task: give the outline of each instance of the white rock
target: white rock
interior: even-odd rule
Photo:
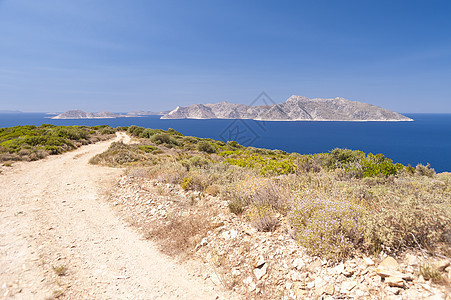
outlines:
[[[201,240],[200,245],[202,246],[206,246],[208,243],[207,237],[206,239],[205,237]]]
[[[342,261],[341,263],[333,268],[333,271],[337,274],[342,274],[344,271],[344,265]]]
[[[250,276],[246,278],[243,280],[243,282],[244,284],[249,285],[253,282],[253,278]]]
[[[258,268],[264,265],[265,263],[265,259],[263,255],[259,255],[255,261],[253,266],[255,267],[253,268]]]
[[[304,261],[300,258],[297,258],[293,260],[293,267],[298,270],[301,270],[305,265]]]
[[[347,293],[353,289],[357,284],[357,282],[353,281],[344,281],[341,285],[340,289],[340,293],[344,293],[343,294]]]
[[[366,264],[367,265],[369,266],[373,266],[375,264],[373,260],[371,258],[367,257],[363,257],[363,259]]]
[[[404,282],[402,278],[398,277],[387,277],[385,280],[385,281],[389,286],[394,287],[404,287]]]
[[[399,265],[397,261],[393,258],[389,256],[386,258],[380,263],[379,268],[387,270],[392,270],[396,271],[399,270]]]
[[[434,268],[438,270],[439,271],[444,271],[449,265],[450,267],[450,261],[448,260],[442,260],[437,262],[433,264]]]
[[[259,280],[266,274],[267,270],[267,265],[266,263],[260,268],[255,268],[253,271],[254,274],[257,280]]]
[[[324,279],[318,276],[316,277],[315,278],[315,287],[318,288],[325,286],[327,283]]]
[[[249,292],[251,292],[255,290],[256,288],[256,284],[253,282],[251,282],[248,287]]]
[[[300,272],[292,271],[291,270],[290,274],[289,278],[290,277],[292,281],[300,281],[304,278],[302,277]]]
[[[407,264],[410,266],[417,266],[418,264],[418,258],[416,256],[409,253],[409,254],[406,255]]]

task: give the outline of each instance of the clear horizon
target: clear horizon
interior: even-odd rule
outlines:
[[[259,1],[233,2],[219,1],[140,1],[127,2],[117,1],[0,0],[0,110],[17,110],[25,112],[60,112],[76,108],[91,112],[104,111],[127,112],[137,110],[152,111],[171,110],[178,106],[225,101],[249,105],[263,90],[278,104],[293,94],[313,98],[342,98],[368,103],[401,113],[451,113],[451,20],[449,16],[451,1],[345,1],[285,2]]]

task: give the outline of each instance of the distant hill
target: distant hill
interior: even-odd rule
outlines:
[[[112,118],[116,118],[121,116],[110,112],[106,111],[98,113],[92,113],[86,112],[79,110],[70,110],[63,113],[53,117],[50,119],[93,119]]]
[[[158,115],[164,115],[169,113],[170,112],[169,110],[167,111],[154,112],[150,111],[133,111],[128,113],[127,115],[132,116],[141,116]]]
[[[162,119],[249,119],[271,121],[412,121],[412,119],[395,112],[373,105],[355,101],[351,101],[340,97],[329,99],[320,98],[310,99],[306,97],[293,95],[283,103],[271,105],[254,106],[254,107],[238,104],[223,102],[212,104],[196,104],[185,107],[178,107],[162,117]]]

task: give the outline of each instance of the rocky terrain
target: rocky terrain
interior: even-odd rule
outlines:
[[[52,117],[52,119],[95,119],[112,118],[116,118],[121,116],[111,112],[105,111],[97,113],[92,113],[86,112],[79,110],[70,110],[56,116]]]
[[[162,119],[183,119],[187,118],[194,119],[248,119],[272,121],[412,121],[412,119],[395,112],[373,105],[341,98],[326,99],[320,98],[310,99],[305,97],[292,95],[286,102],[272,105],[253,106],[223,102],[212,104],[196,104],[185,107],[178,107],[162,117]]]
[[[389,255],[383,251],[377,256],[372,257],[361,255],[335,264],[310,255],[295,240],[288,226],[282,226],[274,232],[260,232],[253,228],[245,219],[229,212],[227,202],[213,196],[193,191],[185,191],[178,185],[161,183],[157,180],[147,178],[137,169],[122,177],[108,197],[110,204],[127,220],[147,236],[162,243],[161,249],[167,252],[170,247],[164,241],[173,241],[182,238],[173,233],[179,231],[180,236],[184,234],[182,226],[175,231],[169,231],[167,226],[176,215],[184,220],[194,220],[199,216],[208,223],[210,230],[201,236],[197,236],[193,242],[198,245],[188,255],[192,264],[197,267],[197,276],[230,289],[239,294],[245,299],[450,299],[451,290],[445,282],[451,280],[450,258],[432,256],[425,251],[413,250],[399,256]],[[439,272],[442,276],[442,282],[435,283],[423,277],[425,265],[430,267],[430,272]],[[158,232],[158,228],[162,228],[164,239]],[[207,213],[212,211],[216,211],[211,216]],[[188,226],[196,226],[194,222]]]

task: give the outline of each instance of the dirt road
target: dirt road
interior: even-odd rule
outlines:
[[[145,240],[114,213],[109,206],[100,199],[102,185],[105,186],[123,171],[116,169],[89,165],[88,162],[91,157],[106,150],[111,141],[82,147],[74,151],[35,162],[19,163],[0,174],[0,298],[27,299],[44,299],[54,297],[77,299],[216,299],[217,293],[204,283],[189,276],[187,270],[159,252],[152,242]],[[124,134],[120,134],[116,140],[129,138]]]

